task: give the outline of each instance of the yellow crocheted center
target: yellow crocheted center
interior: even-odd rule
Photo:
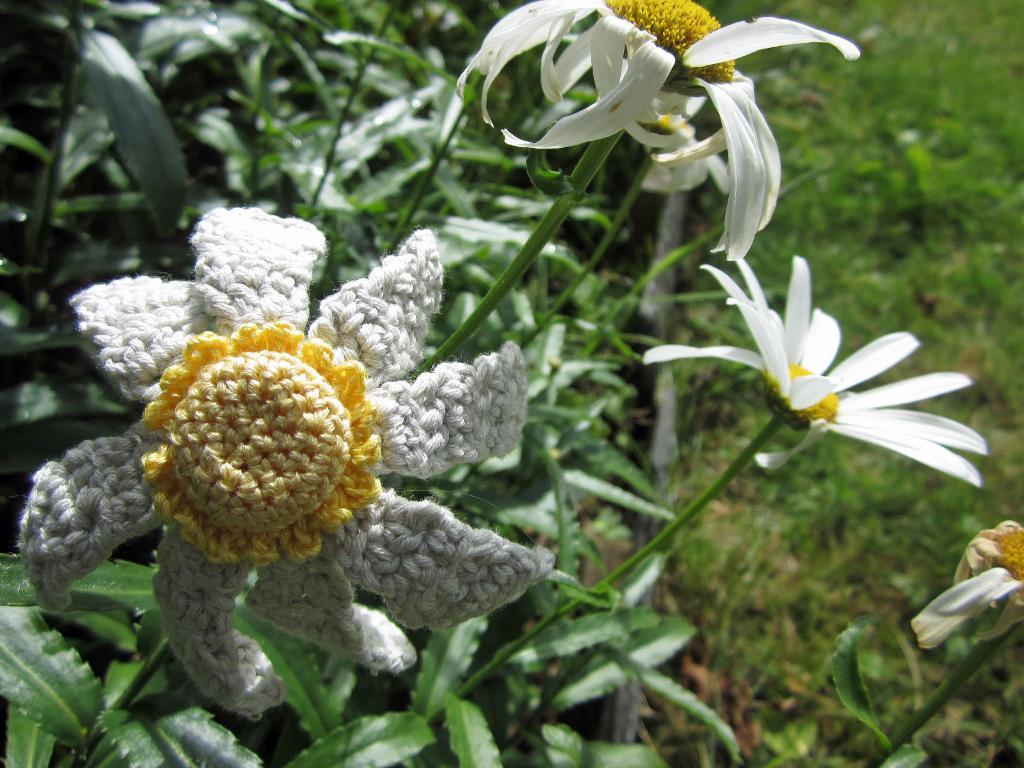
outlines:
[[[681,62],[686,51],[693,45],[721,26],[717,19],[704,8],[691,0],[608,0],[607,5],[615,15],[630,22],[636,27],[654,36],[659,46],[674,53]],[[710,82],[732,82],[735,70],[735,62],[730,61],[697,68],[684,68],[684,76],[691,78],[700,78]]]
[[[368,468],[380,460],[380,437],[375,432],[376,412],[366,396],[366,369],[358,362],[335,363],[330,345],[305,336],[287,322],[264,325],[243,325],[230,338],[209,332],[192,337],[185,347],[183,363],[168,368],[160,380],[161,394],[147,406],[143,420],[148,429],[165,433],[165,443],[143,456],[144,475],[152,487],[155,506],[166,520],[179,524],[182,535],[214,562],[235,563],[246,559],[262,565],[286,556],[299,560],[319,553],[322,533],[334,531],[352,516],[352,511],[377,499],[381,485]]]
[[[836,394],[830,393],[817,403],[808,408],[800,410],[792,410],[788,400],[781,396],[778,384],[771,375],[766,374],[773,405],[799,421],[807,424],[819,420],[834,422],[838,414],[839,406],[839,399]],[[789,364],[790,380],[814,374],[807,369],[795,364]]]
[[[1000,556],[998,564],[1007,570],[1019,581],[1024,581],[1024,529],[1017,529],[998,537],[998,543],[1000,550]]]

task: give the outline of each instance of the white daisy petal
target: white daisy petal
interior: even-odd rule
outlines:
[[[552,101],[559,101],[563,97],[554,60],[555,54],[562,40],[572,26],[575,20],[573,16],[567,16],[550,26],[547,41],[541,59],[541,78],[542,90],[546,98]]]
[[[838,351],[841,341],[841,330],[837,321],[825,312],[815,308],[812,314],[810,325],[808,329],[803,347],[803,354],[799,362],[802,367],[816,374],[823,374],[832,363]]]
[[[743,88],[730,83],[718,84],[698,80],[708,93],[721,118],[728,148],[728,163],[731,192],[727,203],[725,227],[722,237],[715,251],[725,250],[730,260],[741,260],[748,251],[758,230],[768,194],[768,173],[761,152],[756,131],[750,124],[742,104],[746,98]]]
[[[682,61],[688,67],[701,67],[738,59],[753,52],[781,46],[810,43],[826,43],[836,47],[847,60],[859,59],[860,51],[851,41],[795,21],[772,17],[762,17],[749,22],[740,22],[728,25],[712,32],[687,50]]]
[[[972,380],[964,374],[953,372],[943,372],[924,375],[858,393],[847,394],[842,400],[842,408],[844,412],[857,410],[881,408],[911,403],[943,395],[972,385]]]
[[[792,264],[791,276],[788,288],[785,316],[786,349],[788,361],[796,364],[801,361],[810,325],[811,305],[811,280],[808,264],[802,257],[794,256]]]
[[[634,123],[626,127],[627,133],[633,138],[644,145],[656,148],[665,148],[671,146],[677,146],[679,141],[678,135],[674,133],[658,133],[648,130],[638,123]]]
[[[793,410],[803,410],[816,404],[834,391],[834,385],[830,378],[814,376],[803,376],[792,380],[789,396],[790,406]]]
[[[682,359],[705,358],[716,358],[740,363],[763,371],[765,367],[761,356],[749,350],[730,346],[717,346],[700,348],[681,345],[660,345],[647,350],[643,357],[644,364],[650,364],[666,362]]]
[[[721,158],[716,155],[706,159],[709,174],[721,193],[726,194],[730,192],[731,186],[726,163]]]
[[[746,261],[739,261],[738,266],[739,270],[749,291],[754,304],[758,311],[767,314],[770,310],[763,290],[755,274],[752,269]]]
[[[591,67],[590,53],[591,49],[591,38],[593,26],[579,34],[568,46],[558,58],[555,64],[554,91],[558,96],[552,100],[560,100],[565,92],[576,84],[579,80]]]
[[[873,430],[913,436],[955,449],[964,450],[984,455],[989,451],[986,440],[974,430],[956,421],[934,414],[902,409],[858,410],[848,412],[843,408],[841,423]]]
[[[532,148],[556,148],[570,146],[611,136],[624,129],[634,121],[637,115],[650,106],[652,100],[666,80],[675,62],[675,57],[650,42],[641,46],[631,58],[629,67],[621,82],[587,108],[559,120],[544,137],[535,142],[524,141],[504,129],[503,134],[507,143],[516,146]]]
[[[705,264],[700,267],[711,274],[722,287],[730,297],[730,303],[753,305],[753,301],[731,277],[721,270],[713,266]]]
[[[778,334],[774,333],[770,320],[750,305],[746,304],[737,304],[754,338],[756,344],[765,362],[766,372],[771,375],[778,385],[782,396],[787,397],[789,393],[790,378],[788,366],[786,362],[783,340]]]
[[[683,146],[676,150],[655,155],[653,160],[671,167],[688,163],[714,156],[726,150],[726,143],[724,131],[720,130],[703,140],[692,142]]]
[[[625,61],[626,43],[629,37],[637,32],[636,28],[625,20],[612,16],[605,16],[594,25],[592,33],[591,58],[594,81],[599,95],[605,95],[621,82]]]
[[[873,341],[840,364],[830,374],[837,386],[837,391],[842,391],[874,377],[894,366],[915,351],[921,345],[911,333],[899,332],[886,335]]]
[[[831,425],[831,431],[885,448],[969,483],[980,488],[983,480],[977,469],[965,459],[936,443],[924,439],[866,428],[846,423],[841,410],[838,420]]]
[[[768,187],[762,211],[758,229],[763,229],[770,221],[775,209],[780,191],[782,170],[781,159],[777,143],[763,114],[756,104],[753,81],[738,73],[732,81],[742,88],[746,96],[741,105],[748,121],[755,131],[760,152],[768,176]]]
[[[774,470],[780,467],[796,454],[808,449],[816,443],[827,431],[827,422],[820,420],[812,423],[805,437],[794,447],[786,451],[759,453],[755,455],[755,462],[761,467],[768,470]]]
[[[1024,606],[1011,599],[1005,606],[996,624],[987,632],[981,634],[980,638],[985,640],[995,638],[1003,635],[1014,625],[1024,620]],[[1024,589],[1024,583],[1019,587]]]

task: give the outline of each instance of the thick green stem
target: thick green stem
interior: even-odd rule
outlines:
[[[590,143],[569,178],[571,190],[555,198],[549,210],[520,249],[515,258],[496,280],[494,284],[471,314],[439,348],[430,358],[420,365],[417,374],[427,370],[451,355],[474,334],[502,300],[534,263],[545,246],[552,240],[572,209],[577,204],[620,137],[621,133]]]
[[[947,703],[950,698],[1015,634],[1020,625],[1000,636],[977,642],[921,706],[896,727],[891,738],[891,747],[893,752],[906,742]]]
[[[535,328],[521,339],[520,345],[524,347],[529,344],[550,325],[563,305],[568,302],[583,281],[603,259],[632,209],[641,190],[644,179],[653,161],[649,155],[645,155],[642,166],[634,175],[630,186],[622,200],[609,227],[588,260],[573,279],[563,290],[536,324]]]
[[[593,590],[612,585],[653,554],[666,548],[680,528],[695,518],[739,473],[785,422],[783,416],[775,415],[706,490],[692,501],[660,532],[646,545],[595,584]],[[559,618],[584,605],[583,601],[576,599],[564,604],[541,620],[528,631],[503,647],[459,688],[456,695],[464,698],[545,629],[550,626]]]
[[[447,156],[451,143],[460,130],[466,111],[465,103],[440,145],[433,151],[431,162],[424,174],[418,179],[417,184],[409,203],[405,206],[399,219],[394,228],[390,242],[385,252],[389,253],[395,250],[407,227],[418,211],[428,188],[436,175],[441,163]]]

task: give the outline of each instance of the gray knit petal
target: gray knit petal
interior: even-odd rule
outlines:
[[[377,408],[382,445],[382,461],[378,471],[382,473],[394,472],[424,478],[437,474],[459,463],[469,463],[504,454],[516,446],[526,418],[526,383],[524,358],[518,346],[506,342],[499,352],[478,356],[472,364],[444,363],[411,381],[389,382],[371,392],[371,398]]]
[[[337,545],[333,537],[325,537],[324,548],[316,557],[298,562],[283,559],[260,568],[257,582],[246,598],[247,605],[259,616],[273,622],[286,632],[312,641],[329,650],[342,652],[371,669],[396,674],[412,665],[416,659],[416,652],[403,633],[380,613],[352,603],[352,591],[348,580],[338,561]]]
[[[193,310],[206,313],[219,333],[229,333],[245,323],[262,324],[286,320],[302,330],[308,318],[308,290],[314,262],[325,253],[326,239],[314,225],[298,219],[277,217],[254,208],[216,209],[201,218],[190,241],[196,255],[195,278],[192,297]]]
[[[160,519],[153,509],[149,490],[142,478],[141,456],[148,448],[148,434],[138,425],[123,435],[85,441],[68,451],[61,460],[48,462],[36,472],[21,522],[20,540],[21,558],[42,606],[56,610],[68,606],[72,582],[86,575],[110,556],[115,547],[160,525]]]
[[[376,503],[357,511],[356,517],[336,533],[340,561],[347,574],[357,585],[383,596],[390,612],[400,623],[413,628],[441,629],[493,610],[517,598],[531,585],[544,577],[553,568],[554,556],[545,549],[523,547],[484,529],[475,529],[457,520],[449,510],[432,502],[408,500],[385,490]]]
[[[151,277],[130,277],[92,286],[76,294],[70,301],[78,319],[78,329],[95,345],[98,366],[127,399],[149,400],[159,392],[158,382],[165,368],[182,352],[188,336],[205,330],[205,318],[188,307],[190,286],[185,281],[164,281]]]
[[[231,565],[212,563],[200,552],[183,540],[175,528],[169,528],[159,548],[158,559],[160,567],[154,579],[154,589],[171,648],[197,686],[220,706],[249,718],[257,719],[268,709],[281,703],[286,695],[285,684],[273,672],[270,662],[255,641],[233,628],[235,598],[245,585],[249,567],[246,563]]]
[[[368,367],[372,384],[402,377],[415,368],[423,356],[423,343],[432,317],[440,308],[442,292],[442,269],[436,237],[428,230],[421,230],[414,233],[400,248],[397,254],[385,257],[381,266],[372,270],[367,277],[347,283],[321,303],[319,316],[310,327],[310,336],[323,339],[336,348],[339,359],[358,359]]]

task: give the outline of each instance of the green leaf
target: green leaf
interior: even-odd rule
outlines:
[[[726,748],[733,762],[741,762],[739,746],[734,733],[730,726],[711,708],[698,699],[696,695],[670,678],[647,667],[638,664],[623,653],[616,656],[620,664],[626,669],[632,672],[646,689],[667,700],[695,720],[705,725]]]
[[[263,764],[259,758],[239,743],[233,733],[214,721],[212,714],[198,708],[190,708],[155,720],[141,715],[120,710],[107,711],[102,719],[106,732],[89,764],[90,768],[128,764],[134,768],[164,768],[171,766],[194,768],[260,768]]]
[[[0,328],[11,330],[23,328],[28,323],[29,315],[29,311],[9,294],[0,290]]]
[[[556,570],[548,573],[547,580],[555,583],[559,589],[571,598],[602,609],[613,609],[619,604],[620,594],[610,585],[588,589],[574,577],[561,571]]]
[[[450,738],[450,747],[458,758],[460,768],[490,768],[501,765],[500,755],[487,722],[479,708],[471,702],[462,700],[454,696],[449,696],[446,708],[446,723]]]
[[[25,382],[15,387],[0,391],[0,428],[27,424],[58,416],[80,416],[100,414],[122,414],[127,412],[127,407],[109,397],[101,386],[94,382],[71,382],[62,384],[41,382]]]
[[[426,721],[420,716],[410,712],[402,712],[360,718],[333,731],[325,737],[320,739],[288,764],[288,768],[336,768],[341,765],[347,768],[382,768],[406,761],[434,742],[434,736]]]
[[[674,519],[674,515],[669,509],[656,505],[617,486],[576,469],[569,469],[564,474],[565,482],[574,488],[597,497],[601,499],[641,514],[668,521]]]
[[[88,30],[84,36],[84,62],[89,98],[104,111],[115,136],[117,148],[126,166],[146,196],[161,231],[169,232],[175,228],[184,203],[185,171],[184,156],[172,126],[159,101],[131,56],[114,36],[95,30]]]
[[[56,739],[34,720],[28,717],[15,707],[9,705],[7,723],[7,740],[4,764],[10,768],[45,768],[49,766]]]
[[[449,692],[456,689],[460,680],[469,667],[487,623],[486,617],[477,617],[448,630],[433,634],[427,647],[421,656],[420,669],[412,695],[412,708],[418,713],[429,719],[442,710]]]
[[[647,608],[587,615],[575,620],[556,624],[541,633],[510,660],[514,663],[527,664],[545,660],[573,655],[600,644],[616,641],[638,630],[654,626],[658,621],[657,613]]]
[[[76,347],[85,347],[85,340],[79,335],[74,333],[61,331],[15,330],[0,328],[0,357],[4,356],[22,354],[57,348]]]
[[[927,754],[920,748],[914,745],[907,744],[901,747],[881,764],[878,768],[918,768],[924,764],[928,758]]]
[[[653,587],[663,570],[667,557],[664,553],[658,552],[649,557],[629,575],[622,585],[621,591],[622,595],[622,603],[627,606],[635,606],[641,601],[646,593]]]
[[[870,728],[875,734],[879,742],[886,751],[891,751],[890,741],[882,729],[874,713],[868,690],[861,677],[857,652],[857,643],[866,628],[874,622],[874,617],[860,617],[838,636],[833,650],[832,661],[832,672],[834,685],[842,703],[855,717]]]
[[[315,740],[325,735],[335,728],[341,720],[341,711],[334,704],[321,675],[322,666],[313,647],[266,622],[257,620],[248,609],[241,607],[235,612],[235,624],[240,630],[254,638],[260,645],[272,663],[275,671],[284,681],[287,687],[287,703],[295,710],[302,728]]]
[[[144,610],[155,608],[156,604],[152,589],[153,568],[123,561],[108,561],[73,585],[70,610],[115,610],[125,608]],[[17,556],[0,553],[0,606],[32,606],[37,604],[35,593]]]
[[[0,146],[11,146],[34,155],[48,165],[51,159],[50,153],[44,145],[30,135],[8,125],[0,125]]]
[[[96,718],[102,706],[100,682],[72,648],[67,645],[59,634],[49,629],[36,609],[0,607],[0,636],[4,639],[0,647],[0,693],[29,717],[40,723],[59,740],[73,746],[84,746],[88,730]]]

